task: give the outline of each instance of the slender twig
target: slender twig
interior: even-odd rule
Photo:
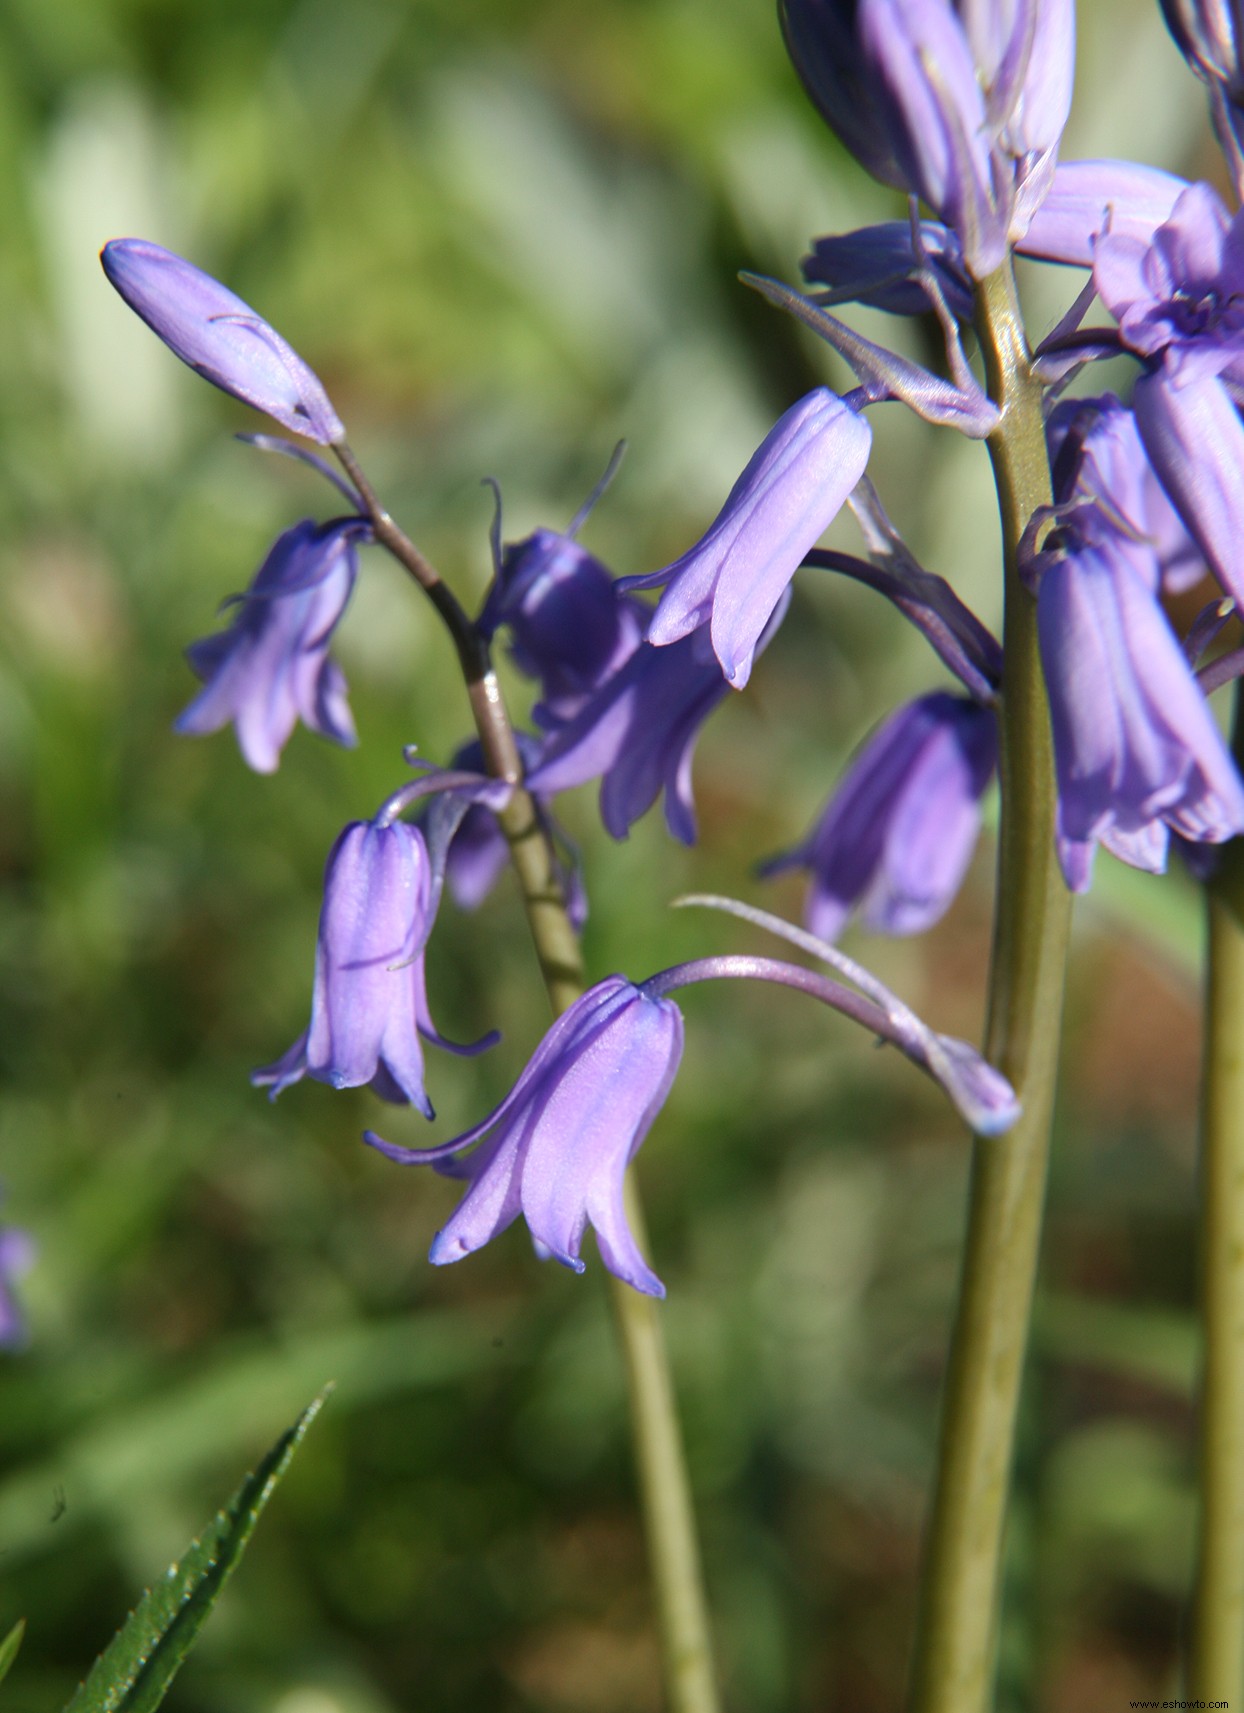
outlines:
[[[610,1292],[627,1378],[632,1433],[664,1661],[668,1713],[718,1713],[707,1604],[682,1437],[658,1303],[610,1275]],[[513,728],[491,661],[489,647],[439,573],[390,518],[347,445],[334,448],[362,500],[376,540],[397,559],[432,600],[455,641],[488,773],[517,785],[497,818],[507,839],[534,945],[553,1011],[559,1016],[583,993],[585,984],[579,941],[569,918],[554,853],[530,793],[521,787],[522,767]],[[638,1193],[631,1174],[625,1185],[628,1220],[642,1249],[647,1247]]]
[[[1244,889],[1244,841],[1236,839],[1223,850],[1219,870],[1207,890],[1208,940],[1200,1163],[1200,1277],[1203,1350],[1200,1394],[1198,1546],[1187,1677],[1189,1703],[1235,1705],[1244,1697],[1244,917],[1239,910]],[[1237,687],[1234,744],[1237,760],[1244,756],[1244,696]]]
[[[1052,498],[1041,410],[1041,389],[1031,370],[1009,264],[978,286],[978,328],[992,397],[1002,416],[989,441],[1000,505],[1005,562],[1004,677],[1000,711],[1002,796],[997,900],[985,1056],[1013,1083],[1024,1113],[1006,1136],[974,1142],[968,1223],[943,1402],[937,1471],[926,1543],[911,1700],[913,1713],[983,1713],[991,1699],[999,1606],[1001,1562],[1016,1420],[1038,1253],[1057,1062],[1070,901],[1055,861],[1053,764],[1048,712],[1038,655],[1034,601],[1019,577],[1018,547],[1030,518]]]

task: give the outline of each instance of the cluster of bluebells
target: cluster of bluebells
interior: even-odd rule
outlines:
[[[674,1079],[683,1039],[673,988],[726,974],[785,981],[855,1016],[931,1072],[982,1133],[1003,1130],[1017,1111],[1011,1090],[967,1046],[935,1035],[831,945],[854,913],[871,930],[910,935],[940,919],[963,881],[996,765],[1007,661],[997,640],[943,579],[916,563],[867,479],[871,410],[898,401],[929,422],[986,439],[999,419],[961,343],[979,288],[1018,251],[1092,275],[1040,353],[1055,490],[1049,514],[1035,520],[1025,562],[1050,700],[1058,782],[1058,855],[1069,887],[1087,889],[1097,844],[1142,869],[1163,869],[1172,831],[1188,846],[1214,846],[1244,829],[1244,789],[1206,698],[1236,670],[1230,654],[1197,671],[1243,586],[1244,229],[1212,190],[1133,163],[1058,159],[1073,86],[1074,0],[781,0],[781,23],[795,68],[827,123],[874,177],[909,197],[910,218],[817,239],[804,263],[805,291],[768,279],[751,283],[829,341],[859,383],[843,396],[821,385],[791,405],[764,438],[704,534],[667,567],[618,579],[577,538],[604,481],[569,526],[504,544],[498,500],[492,582],[472,628],[484,650],[500,636],[535,689],[529,730],[517,734],[523,772],[577,926],[588,908],[580,862],[553,815],[557,793],[598,781],[603,824],[618,839],[661,798],[672,836],[695,840],[692,757],[702,725],[732,691],[741,691],[788,611],[795,573],[849,575],[875,589],[922,632],[955,685],[932,689],[892,713],[859,749],[810,832],[766,868],[809,871],[804,944],[860,990],[786,966],[713,959],[634,984],[620,975],[596,984],[555,1023],[506,1100],[475,1128],[432,1150],[367,1140],[401,1163],[429,1163],[468,1184],[461,1204],[432,1247],[433,1261],[457,1260],[524,1215],[539,1251],[576,1268],[589,1223],[608,1267],[643,1292],[662,1289],[626,1227],[621,1180]],[[297,524],[278,539],[224,629],[188,650],[203,687],[177,723],[188,734],[233,724],[246,762],[271,772],[298,721],[340,744],[355,741],[344,679],[329,650],[358,574],[358,550],[377,541],[380,522],[323,385],[277,333],[221,284],[152,243],[119,239],[102,256],[111,283],[176,354],[214,383],[338,456],[347,475],[296,443],[253,437],[314,464],[345,498],[345,515]],[[466,908],[480,903],[505,866],[504,785],[485,779],[480,745],[464,745],[446,773],[429,772],[341,835],[327,861],[309,1027],[280,1060],[255,1076],[275,1094],[304,1075],[431,1113],[421,1041],[446,1047],[429,1014],[423,962],[443,885]],[[1218,132],[1234,148],[1240,70],[1226,1],[1162,0],[1176,38],[1211,89]],[[862,336],[830,310],[849,303],[935,319],[946,347],[941,375]],[[1124,353],[1138,365],[1132,395],[1055,399],[1087,364]],[[1221,589],[1183,640],[1170,625],[1162,600],[1213,573]],[[817,545],[848,501],[864,536],[858,556]],[[1084,325],[1096,297],[1111,324]]]

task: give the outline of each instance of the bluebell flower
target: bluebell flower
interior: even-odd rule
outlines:
[[[812,253],[804,258],[800,268],[807,283],[829,288],[826,294],[813,297],[816,302],[855,302],[893,314],[911,316],[927,314],[933,305],[920,276],[926,271],[932,276],[956,319],[969,323],[974,315],[974,300],[957,236],[942,223],[929,220],[919,222],[919,255],[913,237],[912,221],[888,222],[814,240]]]
[[[1158,228],[1169,219],[1180,195],[1188,188],[1188,181],[1169,172],[1140,163],[1113,159],[1089,159],[1058,163],[1050,187],[1015,248],[1027,256],[1063,264],[1092,268],[1096,243],[1105,233],[1148,244]]]
[[[1059,140],[1069,111],[1074,55],[1073,0],[1017,0],[1007,7],[948,0],[781,0],[782,27],[796,67],[829,123],[870,172],[921,197],[958,237],[970,275],[983,279],[1003,262],[1009,242],[1022,236],[1051,184]]]
[[[403,821],[351,823],[340,835],[327,860],[317,944],[310,1026],[279,1061],[252,1074],[253,1083],[270,1088],[272,1098],[307,1074],[338,1089],[369,1085],[382,1099],[401,1104],[412,1104],[430,1119],[434,1111],[425,1091],[421,1036],[439,1046],[461,1051],[438,1034],[430,1017],[425,984],[424,951],[433,926],[439,890],[421,830]]]
[[[161,246],[139,239],[112,240],[100,254],[106,275],[125,301],[181,360],[221,389],[273,417],[288,428],[324,445],[342,442],[345,432],[318,378],[284,339],[243,301],[208,274]]]
[[[897,935],[920,933],[941,918],[958,891],[976,843],[980,822],[980,801],[996,770],[998,738],[995,713],[968,698],[937,691],[907,704],[888,718],[856,755],[838,787],[807,836],[796,847],[763,865],[765,875],[801,867],[812,874],[803,921],[820,940],[835,941],[853,910],[870,930]]]
[[[16,1282],[32,1267],[37,1249],[30,1235],[19,1228],[0,1226],[0,1349],[17,1349],[26,1341],[26,1326],[15,1289]]]
[[[1070,889],[1084,892],[1090,884],[1094,844],[1100,841],[1130,864],[1156,872],[1164,870],[1170,829],[1196,842],[1218,843],[1244,830],[1244,788],[1210,709],[1160,606],[1150,565],[1122,533],[1114,541],[1088,540],[1053,558],[1040,581],[1037,616],[1042,663],[1049,695],[1058,785],[1057,838],[1063,872]]]
[[[478,621],[486,638],[504,623],[512,633],[514,660],[521,670],[541,682],[541,701],[533,713],[538,724],[556,724],[574,716],[588,698],[639,645],[645,611],[620,593],[605,566],[570,536],[542,528],[504,551],[496,581]]]
[[[871,444],[871,429],[852,407],[827,388],[817,388],[783,414],[736,481],[717,519],[698,543],[670,565],[655,573],[622,579],[623,589],[668,585],[647,631],[647,642],[662,648],[706,625],[726,679],[736,690],[746,684],[760,637],[802,559],[833,520],[864,471]]]
[[[622,976],[611,976],[590,989],[553,1024],[508,1096],[484,1121],[435,1150],[405,1150],[367,1131],[364,1140],[390,1158],[404,1164],[434,1163],[444,1173],[467,1180],[469,1187],[454,1214],[436,1237],[429,1256],[433,1264],[453,1263],[483,1246],[523,1214],[539,1252],[581,1273],[584,1267],[580,1252],[585,1228],[592,1225],[605,1267],[639,1291],[660,1298],[665,1288],[643,1258],[628,1224],[623,1201],[624,1175],[668,1094],[680,1061],[683,1042],[682,1014],[671,1000],[647,995]],[[459,1161],[449,1157],[479,1141],[478,1150]]]
[[[356,741],[343,674],[328,653],[332,634],[348,603],[357,573],[356,539],[369,533],[361,519],[349,518],[323,525],[305,519],[278,537],[247,592],[239,598],[237,615],[228,629],[190,645],[186,657],[205,687],[174,723],[177,732],[203,736],[233,721],[242,755],[252,769],[269,774],[278,767],[281,751],[299,719],[310,729],[347,747]]]
[[[617,839],[626,837],[632,824],[664,793],[664,814],[671,835],[689,845],[696,840],[696,824],[691,782],[692,759],[700,728],[730,690],[715,654],[707,625],[673,643],[659,648],[645,641],[572,721],[549,736],[526,782],[533,792],[545,796],[601,778],[600,809],[605,828]],[[775,633],[787,608],[788,594],[784,592],[756,647],[760,653]]]

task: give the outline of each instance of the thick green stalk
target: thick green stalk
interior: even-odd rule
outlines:
[[[707,1606],[688,1476],[671,1372],[657,1303],[610,1275],[611,1299],[626,1371],[632,1431],[663,1658],[668,1713],[717,1713],[718,1705]],[[516,783],[508,806],[499,814],[553,1013],[560,1015],[584,992],[585,982],[578,938],[570,922],[549,842],[529,793],[521,787],[522,767],[510,719],[483,639],[446,583],[384,510],[348,446],[337,447],[338,456],[364,502],[377,540],[400,562],[435,604],[457,647],[474,719],[489,773]],[[625,1187],[628,1220],[642,1249],[645,1245],[643,1215],[632,1175]]]
[[[1018,1090],[1024,1114],[1007,1136],[974,1141],[968,1224],[943,1403],[938,1464],[926,1545],[911,1697],[912,1713],[983,1713],[992,1698],[1003,1542],[1016,1421],[1038,1255],[1057,1064],[1070,907],[1055,857],[1055,786],[1048,709],[1038,654],[1035,603],[1018,576],[1018,544],[1035,511],[1052,501],[1039,386],[1031,370],[1009,264],[978,286],[978,328],[992,396],[1002,417],[989,442],[1000,506],[1005,565],[1005,676],[1000,710],[1002,795],[997,896],[985,1052]]]
[[[1200,1396],[1199,1492],[1200,1500],[1196,1575],[1187,1676],[1188,1700],[1235,1705],[1244,1701],[1244,918],[1239,910],[1244,892],[1244,841],[1236,839],[1224,849],[1218,875],[1207,889],[1208,941],[1200,1164],[1200,1269],[1203,1351]],[[1237,690],[1234,744],[1237,760],[1244,754],[1244,699]]]

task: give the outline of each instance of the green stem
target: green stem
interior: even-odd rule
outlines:
[[[1218,874],[1207,890],[1208,942],[1200,1175],[1200,1261],[1203,1346],[1200,1410],[1199,1481],[1200,1501],[1196,1577],[1187,1678],[1187,1699],[1236,1705],[1244,1696],[1244,920],[1239,909],[1244,886],[1244,842],[1237,839],[1224,849]],[[1237,689],[1234,745],[1237,761],[1244,755],[1244,698]]]
[[[1018,544],[1036,509],[1052,502],[1039,384],[1032,373],[1009,264],[978,286],[978,327],[992,396],[1001,408],[1001,421],[988,442],[1000,504],[1005,565],[1004,682],[1000,711],[1002,796],[997,899],[985,1052],[1017,1088],[1023,1116],[1005,1137],[973,1143],[968,1227],[944,1395],[937,1471],[925,1553],[911,1701],[912,1713],[982,1713],[989,1704],[994,1673],[1003,1541],[1018,1405],[1038,1255],[1056,1074],[1070,901],[1057,866],[1054,833],[1055,787],[1049,719],[1037,643],[1035,604],[1018,575]]]
[[[610,1275],[609,1285],[627,1379],[631,1424],[665,1671],[668,1713],[717,1713],[718,1705],[706,1599],[685,1456],[670,1367],[657,1303]],[[585,981],[579,941],[569,918],[553,853],[530,794],[521,787],[522,768],[513,729],[484,640],[438,573],[386,513],[348,447],[339,446],[336,453],[364,501],[375,535],[429,595],[455,641],[488,772],[516,783],[508,804],[498,817],[506,837],[540,967],[555,1016],[561,1014],[585,991]],[[646,1247],[642,1209],[632,1173],[625,1186],[627,1217],[641,1249]]]

